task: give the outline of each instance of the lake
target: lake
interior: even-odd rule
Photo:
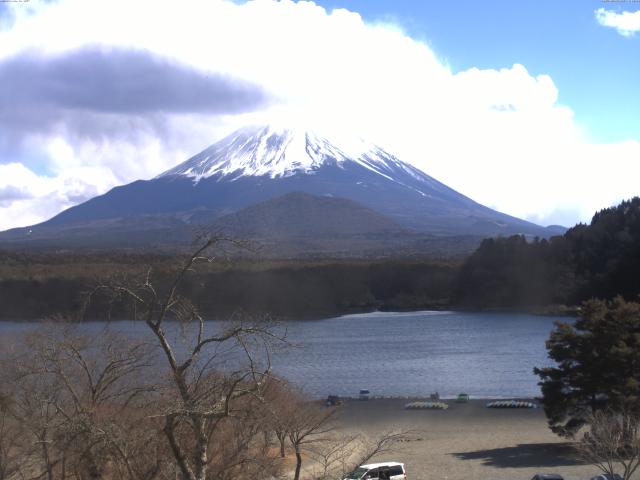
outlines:
[[[424,311],[396,313],[381,312],[343,316],[321,320],[289,321],[285,323],[289,340],[296,346],[274,354],[273,371],[303,387],[306,392],[315,397],[330,395],[357,396],[359,389],[369,389],[372,395],[389,396],[424,396],[436,391],[444,398],[455,396],[462,391],[476,398],[535,397],[540,393],[533,367],[553,364],[546,354],[545,345],[557,317],[506,313],[441,312]],[[0,336],[35,328],[36,323],[0,322]],[[145,324],[130,322],[117,322],[112,325],[134,336],[146,333]],[[88,322],[81,327],[88,332],[98,334],[105,324],[98,322]]]

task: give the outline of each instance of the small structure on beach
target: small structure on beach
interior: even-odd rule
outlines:
[[[420,401],[416,401],[405,404],[405,409],[426,409],[445,410],[449,407],[447,403],[443,402]]]
[[[486,406],[488,408],[536,408],[538,407],[535,403],[526,401],[506,400],[501,401],[492,401],[487,403]]]

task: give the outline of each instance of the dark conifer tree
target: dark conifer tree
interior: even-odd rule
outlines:
[[[542,401],[550,427],[556,433],[566,436],[574,434],[594,412],[607,408],[616,411],[622,411],[636,415],[640,414],[640,304],[625,301],[619,297],[611,301],[592,300],[584,303],[582,315],[575,323],[558,322],[547,343],[548,354],[558,365],[554,367],[535,368],[534,372],[541,377]]]

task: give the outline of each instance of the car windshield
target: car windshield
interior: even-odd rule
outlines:
[[[359,480],[368,470],[365,468],[357,468],[357,469],[347,475],[347,479],[355,480]]]

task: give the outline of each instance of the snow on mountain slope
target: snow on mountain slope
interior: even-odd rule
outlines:
[[[338,139],[334,136],[330,139],[311,130],[270,126],[253,126],[242,128],[183,163],[161,174],[157,178],[178,175],[193,178],[196,183],[202,179],[217,175],[231,181],[244,176],[267,176],[272,179],[289,177],[300,173],[313,174],[323,166],[331,164],[343,169],[345,163],[354,163],[389,180],[402,184],[396,173],[401,172],[436,189],[441,185],[414,167],[398,159],[374,144],[359,138],[340,135]],[[428,197],[428,193],[409,185],[404,185],[417,191],[422,195]]]

